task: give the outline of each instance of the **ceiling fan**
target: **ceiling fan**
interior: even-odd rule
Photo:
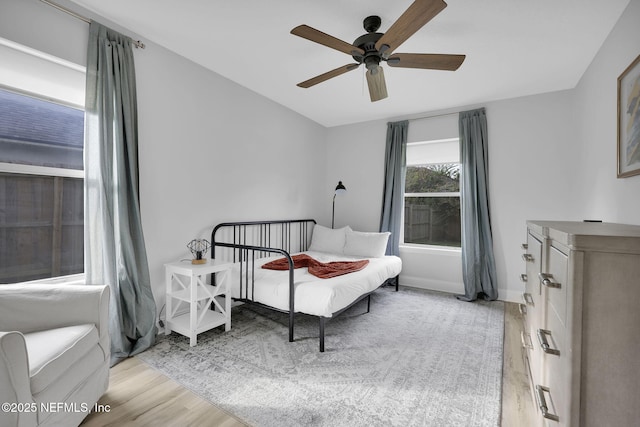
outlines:
[[[364,63],[367,70],[366,74],[370,97],[372,102],[388,97],[384,75],[380,62],[384,61],[392,67],[428,69],[456,71],[465,59],[465,55],[400,53],[393,53],[395,49],[444,9],[448,5],[442,0],[415,0],[408,8],[385,33],[377,32],[382,21],[379,16],[370,16],[364,19],[363,25],[367,33],[359,37],[351,44],[336,38],[306,25],[300,25],[291,30],[291,34],[301,37],[347,54],[352,56],[356,62],[345,65],[297,84],[300,88],[308,88],[332,78],[356,69]]]

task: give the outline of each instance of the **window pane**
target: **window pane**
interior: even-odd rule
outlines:
[[[83,272],[83,179],[0,173],[0,283],[9,283],[79,273]]]
[[[409,243],[461,247],[460,197],[405,197],[404,234],[404,242]]]
[[[66,106],[0,89],[0,162],[82,170],[83,166],[84,117],[83,111]]]
[[[406,193],[423,193],[446,192],[459,192],[460,166],[458,163],[449,163],[447,164],[438,164],[418,166],[407,166],[405,190]]]

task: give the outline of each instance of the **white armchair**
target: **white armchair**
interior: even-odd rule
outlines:
[[[109,287],[105,286],[79,285],[23,284],[0,285],[0,405],[0,426],[77,426],[85,418],[108,387],[110,359],[110,342],[108,328]]]

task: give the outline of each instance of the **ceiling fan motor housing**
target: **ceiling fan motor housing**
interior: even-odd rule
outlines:
[[[376,69],[382,58],[375,46],[376,42],[385,34],[376,32],[370,32],[359,37],[354,41],[353,45],[358,47],[366,53],[362,56],[358,55],[353,55],[353,58],[359,63],[364,63],[367,69]]]

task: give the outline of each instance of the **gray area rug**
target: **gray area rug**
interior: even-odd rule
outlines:
[[[232,309],[232,330],[226,333],[220,328],[198,335],[198,346],[190,347],[188,338],[175,333],[159,336],[158,344],[137,357],[197,394],[254,426],[498,426],[500,421],[504,312],[503,302],[461,302],[449,294],[405,288],[397,292],[385,287],[372,294],[371,312],[367,314],[365,300],[326,324],[326,352],[318,352],[318,320],[301,314],[296,319],[295,343],[288,343],[287,315],[256,307],[239,306]]]

